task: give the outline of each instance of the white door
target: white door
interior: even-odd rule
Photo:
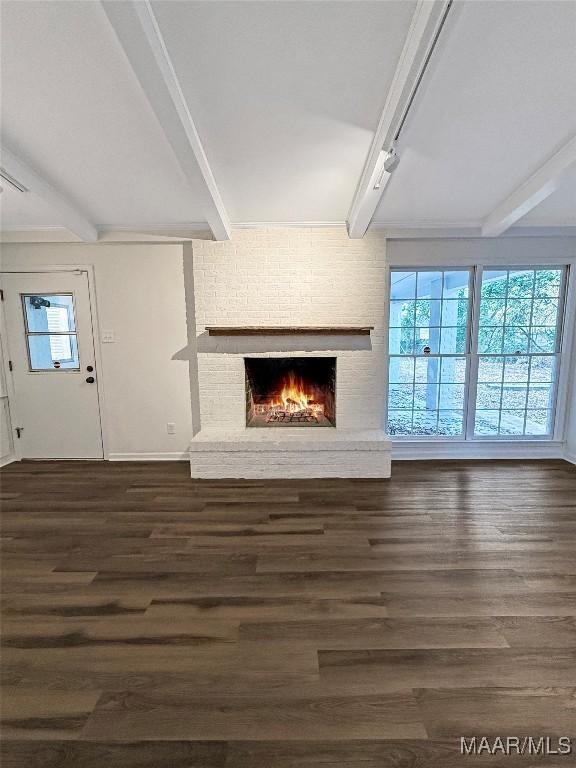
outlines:
[[[8,356],[12,363],[15,390],[14,429],[20,429],[20,438],[15,441],[23,458],[49,459],[54,458],[103,458],[103,451],[90,300],[87,273],[79,270],[67,272],[23,273],[2,273],[8,344]]]

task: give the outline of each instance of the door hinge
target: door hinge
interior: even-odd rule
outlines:
[[[24,428],[22,427],[15,427],[16,435],[17,433],[17,438],[20,439],[21,437],[21,433],[23,432]]]
[[[0,289],[0,301],[4,301],[4,293],[3,289]]]
[[[8,360],[8,366],[10,371],[12,372],[13,370],[13,364],[11,360]]]

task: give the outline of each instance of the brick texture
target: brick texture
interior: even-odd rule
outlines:
[[[193,251],[201,429],[225,434],[245,430],[244,356],[291,356],[324,355],[337,356],[337,429],[349,430],[382,429],[386,348],[386,244],[383,236],[374,231],[361,240],[350,240],[344,227],[328,228],[287,228],[235,230],[231,242],[193,240]],[[211,325],[224,326],[276,325],[333,326],[374,325],[371,337],[269,337],[265,339],[254,337],[208,337],[204,327]]]

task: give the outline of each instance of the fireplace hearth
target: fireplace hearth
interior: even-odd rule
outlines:
[[[246,426],[251,427],[336,427],[336,357],[288,357],[286,358],[244,358],[245,366],[246,396]]]

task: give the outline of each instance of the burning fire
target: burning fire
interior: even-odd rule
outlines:
[[[276,391],[267,402],[253,402],[254,414],[266,416],[266,421],[291,421],[292,419],[308,421],[318,421],[318,417],[324,414],[324,404],[315,400],[315,394],[306,391],[308,387],[304,380],[293,371],[289,371],[281,381]]]
[[[283,385],[280,394],[280,398],[286,411],[306,410],[310,401],[313,399],[312,395],[306,393],[304,381],[291,370],[283,381]]]

